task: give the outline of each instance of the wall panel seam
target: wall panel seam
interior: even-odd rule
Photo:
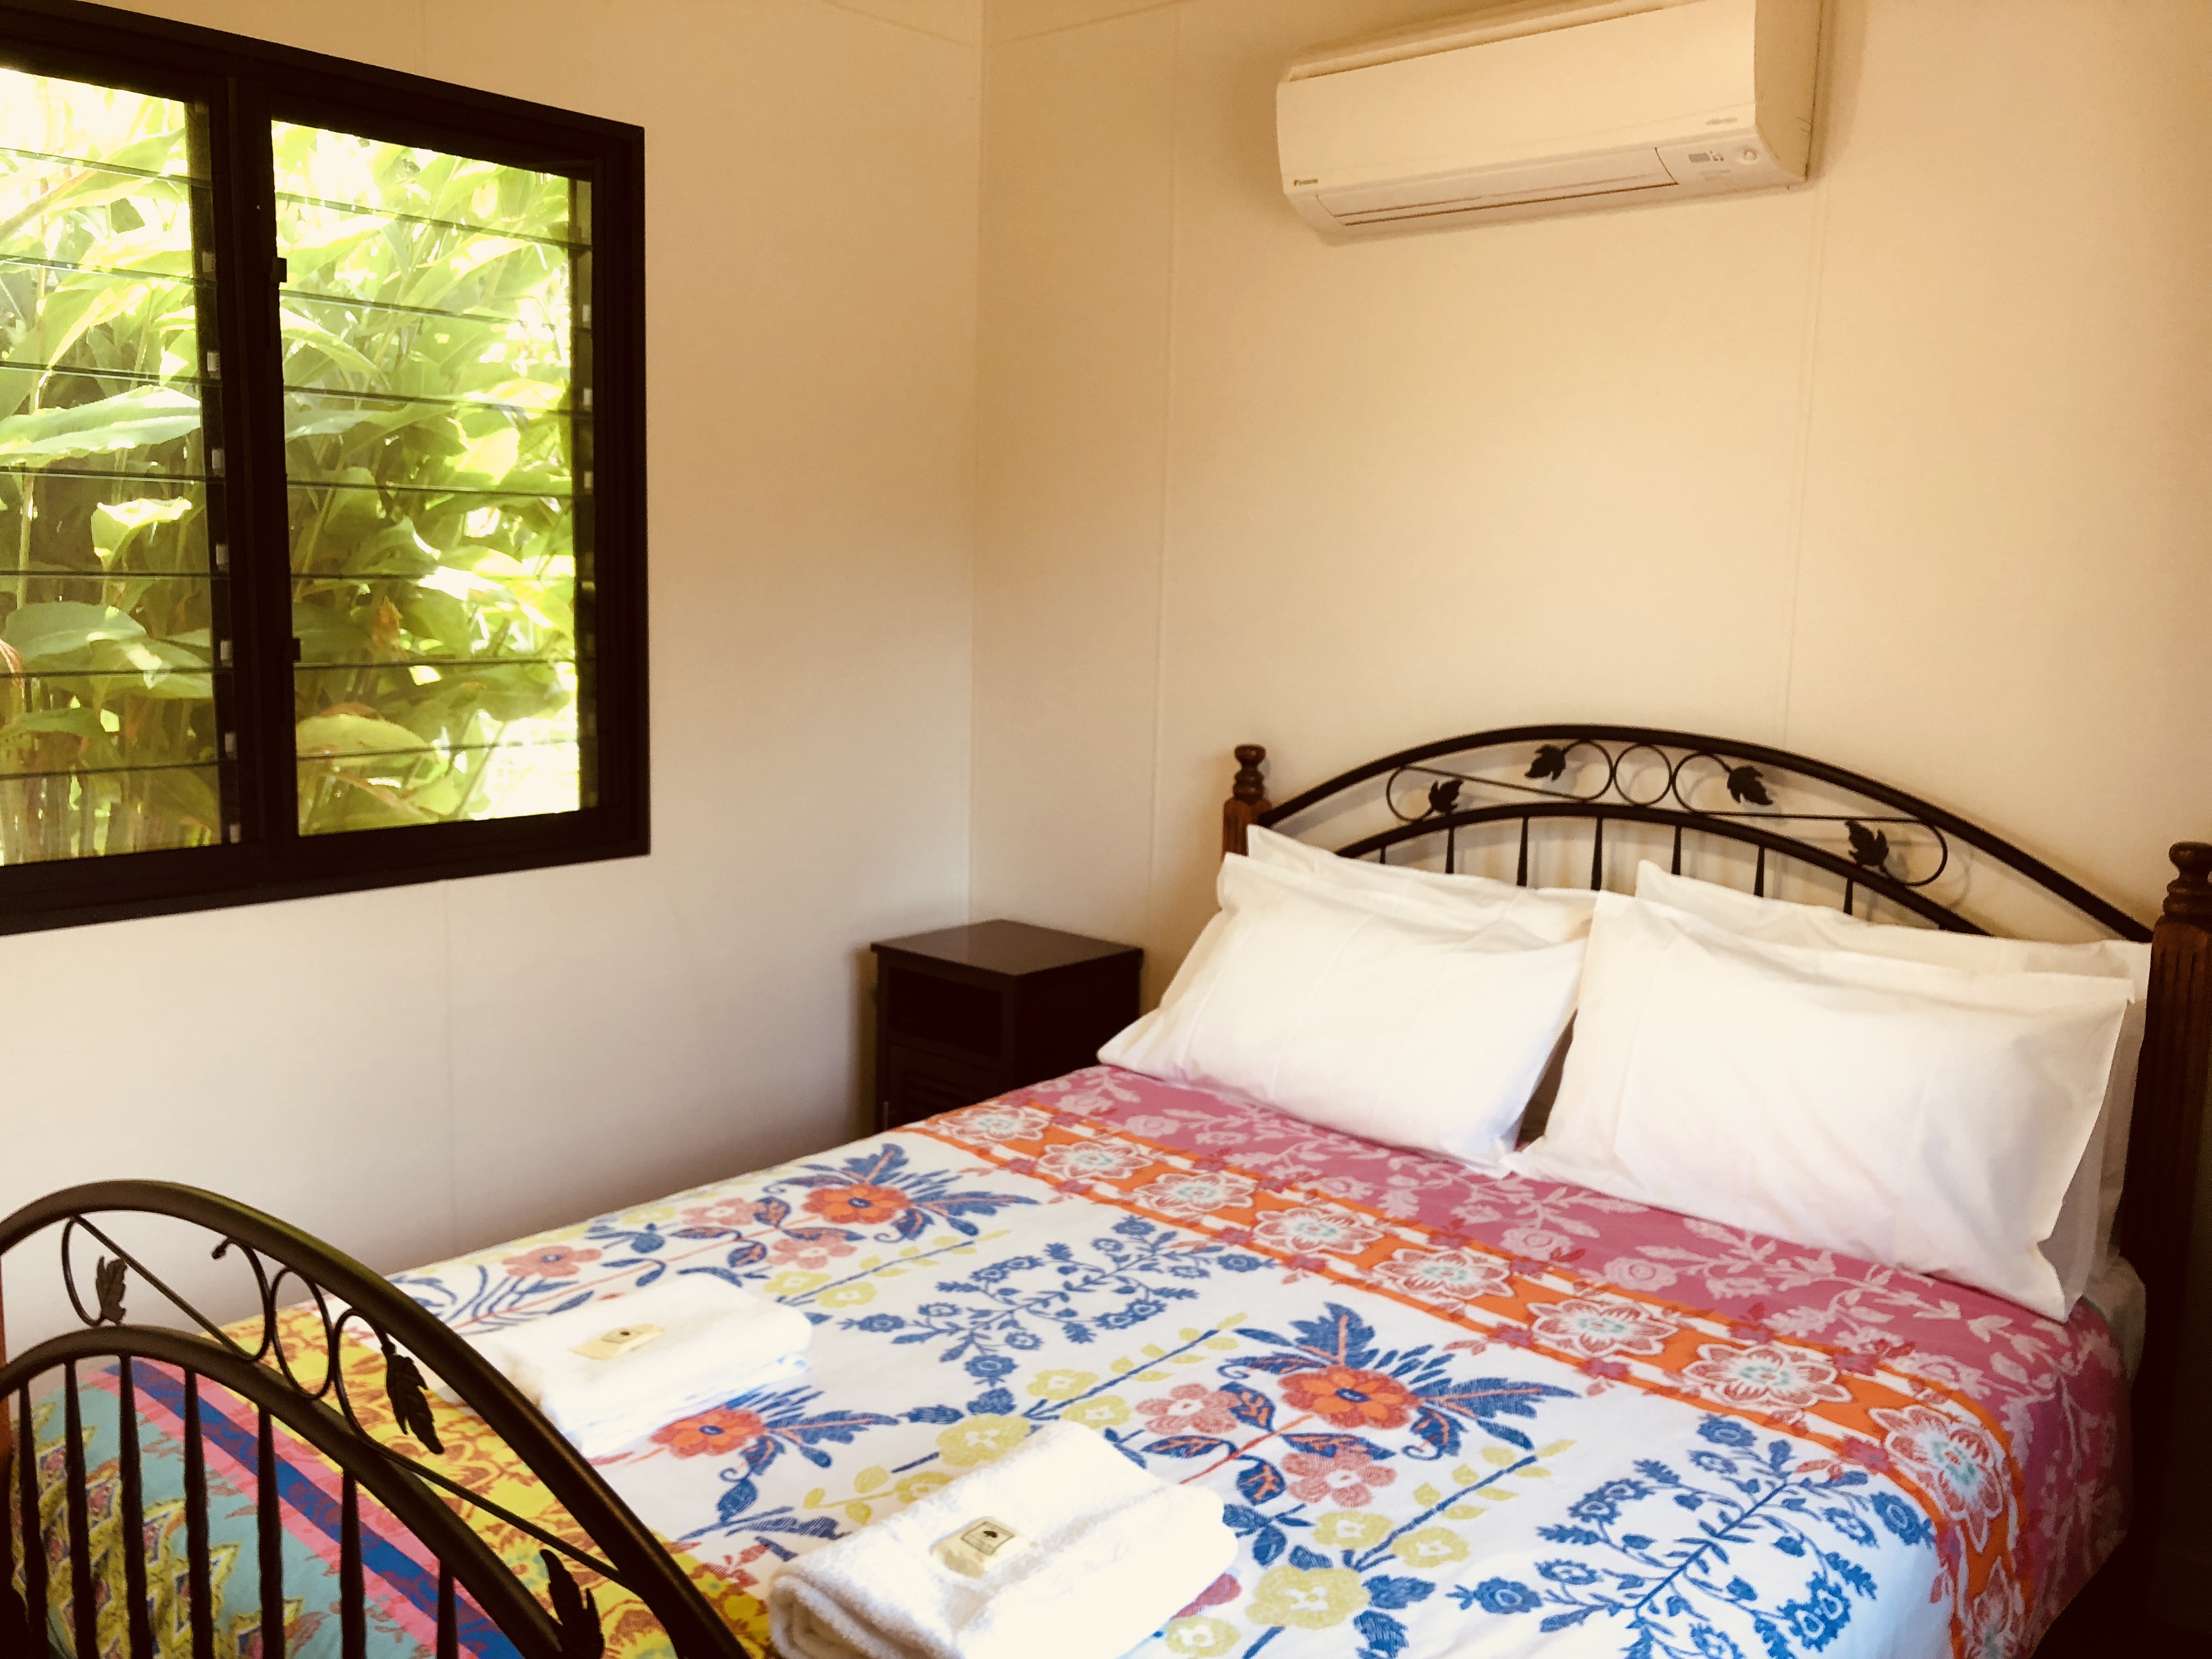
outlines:
[[[1172,538],[1171,521],[1180,239],[1180,136],[1182,15],[1172,17],[1169,58],[1167,256],[1164,288],[1158,514],[1155,566],[1155,646],[1152,750],[1151,764],[1149,817],[1151,830],[1145,907],[1146,936],[1157,937],[1162,918],[1161,860],[1163,853],[1162,778],[1164,758],[1169,628],[1169,560]]]
[[[1185,3],[1185,0],[1150,0],[1146,3],[1133,3],[1115,11],[1044,28],[994,34],[989,25],[990,0],[987,0],[984,33],[986,46],[999,46],[1037,39],[1117,21],[1145,12],[1171,9]],[[837,0],[825,0],[835,4]]]
[[[963,914],[974,921],[979,886],[978,832],[985,808],[980,796],[984,695],[981,681],[983,632],[981,608],[985,581],[983,477],[985,269],[988,253],[987,230],[988,214],[989,119],[992,53],[987,45],[977,47],[975,132],[975,225],[970,348],[970,440],[968,555],[969,594],[967,803]]]
[[[1820,191],[1814,208],[1809,241],[1805,300],[1806,315],[1802,335],[1785,571],[1784,629],[1777,742],[1785,746],[1790,743],[1796,655],[1801,624],[1802,573],[1809,520],[1808,498],[1820,320],[1825,287],[1828,196],[1825,188],[1814,186]]]
[[[1790,742],[1795,687],[1796,653],[1800,633],[1802,574],[1809,517],[1808,500],[1820,329],[1825,293],[1828,218],[1832,185],[1827,175],[1830,127],[1839,34],[1834,0],[1823,0],[1817,38],[1814,123],[1807,162],[1807,189],[1815,192],[1805,292],[1806,315],[1801,337],[1796,441],[1792,455],[1785,580],[1784,629],[1775,741],[1784,747]]]
[[[464,1249],[459,1220],[461,1186],[459,1148],[457,1024],[454,1015],[455,983],[453,971],[453,882],[440,883],[443,981],[441,1005],[444,1012],[446,1152],[448,1218],[446,1255],[457,1255]]]
[[[864,17],[884,26],[927,38],[977,50],[981,46],[982,22],[979,8],[976,38],[972,40],[958,35],[945,33],[921,25],[885,16],[861,6],[848,3],[843,0],[814,0],[814,3],[824,5],[851,15]]]

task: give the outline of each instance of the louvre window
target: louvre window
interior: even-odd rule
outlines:
[[[189,107],[176,100],[0,70],[0,866],[214,844],[236,820],[218,710],[231,701],[216,664],[220,575],[211,566],[210,526],[222,519],[217,388],[202,372],[213,320],[202,270],[212,243],[205,153]]]
[[[0,930],[638,853],[646,848],[641,421],[641,137],[636,129],[94,7],[0,5]]]
[[[588,385],[578,385],[574,342],[583,324],[588,187],[577,180],[283,123],[274,131],[295,635],[302,647],[295,677],[301,833],[574,811],[585,798],[578,738],[580,676],[574,624],[578,547],[588,548]]]

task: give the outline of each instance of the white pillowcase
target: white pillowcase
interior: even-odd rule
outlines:
[[[2117,939],[2063,945],[1989,937],[1913,927],[1874,924],[1829,907],[1772,900],[1669,872],[1647,860],[1639,867],[1636,895],[1668,904],[1741,935],[1777,944],[1848,951],[1984,972],[2057,973],[2115,978],[2130,984],[2133,999],[2121,1027],[2096,1126],[2068,1189],[2058,1220],[2043,1247],[2072,1299],[2117,1253],[2113,1229],[2123,1187],[2134,1091],[2147,1012],[2150,945]]]
[[[1544,1137],[1504,1160],[1515,1170],[1981,1287],[2057,1320],[2073,1302],[2037,1245],[2049,1235],[2095,1123],[2130,991],[2124,981],[2079,975],[1980,972],[1866,953],[1778,945],[1743,938],[1654,902],[1607,894],[1600,899],[1565,1078]]]
[[[1571,889],[1532,889],[1486,877],[1437,872],[1347,858],[1255,825],[1247,830],[1249,855],[1255,863],[1305,873],[1344,893],[1401,912],[1406,908],[1439,903],[1486,907],[1511,900],[1521,915],[1556,911],[1557,918],[1535,924],[1544,929],[1571,928],[1562,938],[1585,935],[1597,899],[1595,891]]]
[[[1343,891],[1306,873],[1227,856],[1217,886],[1222,909],[1193,948],[1159,1005],[1103,1047],[1100,1060],[1165,1079],[1224,1090],[1331,1128],[1494,1170],[1573,1007],[1588,920],[1559,907],[1528,904],[1517,889],[1503,899],[1406,904]]]

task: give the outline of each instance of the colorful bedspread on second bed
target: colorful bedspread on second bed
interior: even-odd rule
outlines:
[[[2085,1305],[2063,1328],[1979,1293],[1569,1188],[1499,1179],[1326,1132],[1268,1109],[1099,1067],[829,1153],[407,1276],[399,1283],[462,1330],[496,1328],[679,1272],[724,1275],[807,1310],[818,1324],[808,1376],[668,1426],[602,1467],[741,1630],[763,1634],[759,1595],[777,1562],[876,1519],[1061,1418],[1092,1426],[1158,1474],[1218,1490],[1243,1547],[1230,1573],[1168,1623],[1143,1654],[1287,1659],[1896,1655],[2022,1654],[2118,1536],[2122,1373],[2104,1322]],[[451,1468],[527,1513],[543,1500],[471,1416],[441,1408]],[[400,1557],[377,1584],[385,1637],[404,1646],[424,1582]],[[665,1650],[650,1621],[601,1588],[613,1652]],[[323,1554],[312,1492],[287,1515],[307,1556]]]

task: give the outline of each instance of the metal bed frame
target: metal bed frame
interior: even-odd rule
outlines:
[[[1989,930],[1934,891],[1966,887],[1963,867],[1974,855],[2009,886],[2044,896],[2114,938],[2152,944],[2150,981],[2118,1224],[2124,1253],[2142,1279],[2148,1295],[2146,1341],[2131,1394],[2133,1528],[2108,1571],[2140,1590],[2150,1572],[2148,1535],[2160,1516],[2178,1408],[2186,1273],[2212,1048],[2212,843],[2179,842],[2169,852],[2176,872],[2153,928],[2010,842],[1931,803],[1854,772],[1775,748],[1678,732],[1613,725],[1570,724],[1508,727],[1432,742],[1368,762],[1274,805],[1267,800],[1263,746],[1243,744],[1223,820],[1223,851],[1243,853],[1249,826],[1285,827],[1358,805],[1386,806],[1388,823],[1337,848],[1341,856],[1406,860],[1443,843],[1443,868],[1458,869],[1463,848],[1512,833],[1516,881],[1529,882],[1532,827],[1589,826],[1589,886],[1605,885],[1607,826],[1649,825],[1670,833],[1672,869],[1680,873],[1685,847],[1711,840],[1752,850],[1754,892],[1765,895],[1771,871],[1793,869],[1841,884],[1840,907],[1851,913],[1863,896],[1877,896],[1945,930],[1980,933]]]
[[[160,1367],[182,1377],[187,1581],[191,1659],[214,1659],[207,1478],[198,1414],[202,1386],[227,1389],[258,1412],[257,1564],[264,1656],[283,1652],[285,1597],[274,1427],[281,1423],[341,1471],[338,1627],[343,1659],[367,1652],[360,1495],[380,1503],[439,1563],[436,1655],[458,1656],[463,1595],[528,1659],[591,1659],[605,1647],[595,1596],[576,1583],[574,1567],[635,1593],[684,1659],[755,1659],[651,1531],[534,1407],[464,1340],[378,1274],[297,1229],[216,1194],[171,1183],[126,1181],[76,1187],[34,1201],[0,1223],[0,1258],[57,1225],[62,1278],[81,1326],[8,1360],[0,1346],[0,1654],[33,1654],[46,1647],[50,1573],[46,1547],[23,1549],[23,1592],[12,1583],[18,1543],[60,1547],[72,1587],[92,1583],[91,1517],[77,1386],[87,1369],[115,1369],[122,1430],[116,1499],[124,1530],[125,1647],[131,1659],[152,1659],[136,1397],[139,1366]],[[1753,848],[1757,892],[1778,862],[1841,882],[1844,908],[1875,895],[1941,927],[1980,933],[1979,924],[1934,892],[1960,880],[1962,848],[2117,937],[2152,941],[2152,980],[2122,1214],[2125,1249],[2149,1289],[2148,1342],[2134,1392],[2136,1513],[2155,1516],[2174,1416],[2183,1282],[2212,1035],[2212,844],[2181,843],[2172,853],[2179,872],[2154,931],[2007,842],[1932,805],[1856,774],[1778,750],[1684,733],[1615,726],[1529,726],[1455,737],[1366,763],[1275,806],[1267,801],[1261,747],[1245,745],[1223,818],[1224,851],[1243,852],[1248,827],[1316,819],[1348,805],[1387,805],[1389,823],[1338,850],[1380,860],[1440,836],[1445,869],[1458,869],[1462,851],[1514,831],[1516,879],[1530,880],[1532,832],[1590,825],[1590,885],[1604,884],[1609,824],[1670,830],[1678,872],[1687,836]],[[411,1449],[442,1450],[426,1395],[425,1366],[474,1409],[564,1507],[587,1548],[534,1525],[449,1479]],[[259,1303],[258,1342],[236,1340],[115,1239],[102,1218],[131,1212],[192,1224],[249,1267]],[[402,1439],[377,1438],[357,1414],[337,1354],[349,1333],[382,1358],[382,1386]],[[53,1479],[25,1445],[38,1385],[58,1380],[64,1418],[58,1538],[42,1520]],[[516,1528],[539,1546],[548,1587],[544,1602],[477,1536],[463,1504]],[[287,1303],[312,1305],[319,1355],[287,1352],[277,1316]],[[73,1595],[69,1632],[78,1659],[100,1651],[96,1597]],[[198,1332],[133,1321],[128,1309],[149,1291]],[[97,1249],[87,1305],[74,1254],[83,1240]],[[11,1441],[7,1404],[24,1427]]]
[[[45,1653],[50,1570],[44,1549],[23,1550],[23,1592],[12,1583],[15,1540],[42,1542],[45,1474],[28,1453],[34,1383],[59,1373],[64,1422],[61,1531],[72,1589],[92,1583],[91,1526],[77,1381],[85,1367],[116,1368],[122,1437],[116,1498],[125,1538],[125,1638],[129,1659],[149,1659],[158,1651],[149,1620],[136,1396],[138,1366],[159,1365],[182,1377],[185,1546],[191,1659],[216,1654],[206,1469],[198,1418],[202,1388],[211,1383],[251,1404],[258,1412],[257,1584],[267,1659],[288,1651],[276,1425],[304,1439],[341,1472],[338,1626],[342,1659],[359,1659],[368,1651],[360,1494],[379,1501],[438,1562],[437,1659],[459,1655],[462,1592],[526,1659],[594,1659],[605,1646],[595,1595],[577,1586],[572,1564],[636,1594],[662,1626],[683,1659],[754,1659],[659,1540],[588,1462],[470,1345],[380,1275],[300,1230],[214,1193],[161,1182],[119,1181],[70,1188],[33,1202],[0,1223],[0,1256],[57,1224],[63,1281],[81,1326],[0,1364],[0,1407],[13,1395],[20,1446],[0,1413],[0,1655]],[[424,1366],[473,1408],[561,1503],[592,1547],[583,1549],[458,1484],[398,1443],[375,1437],[358,1414],[337,1355],[348,1334],[380,1352],[391,1415],[405,1435],[434,1454],[443,1450],[427,1397]],[[215,1238],[214,1256],[239,1255],[250,1271],[259,1300],[258,1342],[242,1343],[183,1297],[100,1224],[126,1212],[187,1221]],[[538,1542],[549,1584],[542,1605],[447,1498],[458,1498]],[[313,1308],[321,1353],[288,1352],[278,1331],[279,1308],[304,1300]],[[126,1307],[142,1285],[198,1328],[199,1334],[131,1321]],[[70,1638],[77,1659],[100,1652],[94,1596],[72,1594]],[[81,1293],[73,1249],[81,1234],[98,1247],[89,1307]]]

